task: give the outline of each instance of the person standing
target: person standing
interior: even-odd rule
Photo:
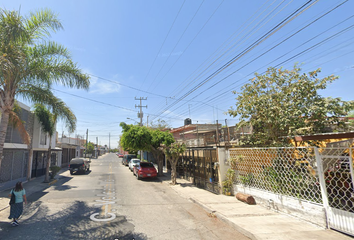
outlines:
[[[26,192],[24,188],[23,187],[22,182],[17,182],[15,188],[10,191],[10,196],[9,194],[10,198],[13,192],[15,196],[15,203],[10,205],[10,214],[8,218],[13,220],[12,221],[11,224],[14,226],[19,226],[18,219],[22,214],[23,210],[23,203],[24,201],[26,205],[27,203]]]

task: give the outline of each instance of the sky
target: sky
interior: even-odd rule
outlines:
[[[120,122],[135,124],[139,123],[138,113],[142,105],[143,124],[148,125],[159,120],[165,120],[173,129],[184,125],[184,119],[189,118],[195,123],[201,124],[220,123],[230,126],[237,124],[238,119],[225,114],[231,106],[235,106],[237,96],[232,91],[240,92],[241,87],[257,73],[261,74],[269,67],[292,69],[295,63],[301,64],[302,72],[308,72],[321,67],[320,79],[333,74],[340,77],[320,92],[321,96],[340,98],[346,101],[353,100],[354,46],[354,0],[327,1],[289,0],[256,0],[250,1],[220,0],[31,0],[0,0],[0,7],[9,10],[19,10],[22,16],[26,16],[35,11],[46,8],[51,10],[58,15],[64,29],[52,34],[50,39],[65,46],[72,53],[72,58],[84,73],[89,74],[91,83],[88,91],[68,88],[58,85],[53,87],[54,93],[68,105],[77,117],[77,130],[70,135],[62,122],[57,123],[58,135],[86,137],[87,130],[89,141],[116,148],[121,134]]]

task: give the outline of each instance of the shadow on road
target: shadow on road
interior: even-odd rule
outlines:
[[[35,201],[28,206],[24,211],[24,217],[20,221],[20,226],[16,227],[11,226],[8,222],[0,222],[0,232],[3,239],[49,239],[130,239],[144,240],[148,237],[141,233],[135,233],[134,230],[135,226],[127,220],[125,216],[116,215],[114,219],[110,221],[94,221],[89,218],[92,214],[101,212],[101,208],[90,207],[82,201],[77,201],[65,209],[52,214],[49,207],[43,201]]]

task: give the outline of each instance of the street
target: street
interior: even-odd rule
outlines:
[[[121,164],[121,159],[111,153],[97,159],[92,159],[90,172],[82,175],[78,174],[70,175],[69,170],[62,173],[57,182],[43,192],[34,193],[28,197],[29,203],[25,208],[24,213],[20,220],[20,226],[14,228],[2,216],[0,224],[0,239],[131,239],[248,239],[230,226],[206,212],[198,205],[180,196],[165,183],[158,179],[150,180],[137,180],[128,168]]]

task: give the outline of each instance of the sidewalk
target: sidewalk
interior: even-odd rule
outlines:
[[[38,192],[40,192],[50,187],[50,185],[55,183],[60,176],[61,173],[67,170],[68,169],[61,169],[57,175],[56,175],[54,180],[49,180],[52,182],[48,183],[43,183],[45,176],[41,176],[37,178],[35,178],[30,181],[23,182],[23,186],[26,191],[26,196],[28,197],[32,194]],[[11,190],[12,189],[7,189],[9,190],[0,191],[0,219],[4,219],[4,211],[8,209],[9,209],[9,203],[10,199],[8,196]]]
[[[235,229],[251,239],[263,240],[297,240],[301,239],[326,240],[337,240],[354,239],[350,237],[335,231],[321,228],[309,223],[287,215],[281,214],[257,205],[248,205],[238,200],[233,196],[217,195],[205,190],[196,187],[186,180],[178,178],[177,180],[178,184],[174,186],[169,184],[171,183],[170,174],[165,173],[163,177],[159,177],[162,183],[169,186],[181,196],[194,202],[204,208],[209,214],[209,216],[218,218],[234,227]],[[48,183],[43,183],[44,175],[23,184],[26,191],[26,195],[29,196],[34,193],[43,191],[50,186]],[[0,221],[6,221],[9,213],[9,199],[8,195],[10,190],[0,191]],[[67,170],[63,168],[55,178],[59,178],[61,173]]]
[[[236,199],[235,196],[216,195],[206,190],[198,188],[193,185],[188,181],[183,179],[177,178],[177,186],[170,185],[170,175],[165,172],[165,176],[161,178],[162,182],[169,185],[173,189],[182,197],[189,199],[204,208],[211,216],[215,216],[234,227],[235,229],[251,239],[263,240],[297,240],[301,239],[326,240],[335,240],[354,239],[346,235],[332,230],[322,228],[288,215],[282,214],[257,205],[249,205]]]

